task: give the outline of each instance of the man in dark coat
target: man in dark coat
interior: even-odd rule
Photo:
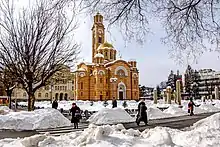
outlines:
[[[81,118],[81,114],[80,110],[81,112],[80,108],[75,104],[77,103],[72,103],[72,109],[71,107],[70,111],[72,114],[71,124],[72,123],[74,123],[74,128],[77,129],[78,129],[78,125],[79,121]]]
[[[55,99],[52,104],[52,108],[57,109],[58,107],[58,103],[56,99]]]
[[[117,106],[117,100],[114,98],[113,97],[112,104],[112,108],[118,107]]]
[[[194,106],[196,106],[194,102],[193,103],[193,99],[194,98],[190,97],[190,102],[188,104],[188,113],[190,113],[190,116],[194,115],[193,110],[194,112]]]
[[[145,124],[145,125],[149,125],[148,124],[147,111],[146,113],[147,108],[145,103],[146,102],[142,101],[138,104],[138,112],[136,122],[139,127],[139,125],[142,120]]]

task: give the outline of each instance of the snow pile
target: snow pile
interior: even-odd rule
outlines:
[[[0,115],[0,129],[4,129],[23,130],[31,130],[40,129],[53,128],[58,127],[69,126],[71,125],[70,121],[61,114],[58,110],[50,108],[46,109],[42,109],[36,110],[32,112],[20,111],[22,112],[11,112],[5,115]]]
[[[171,114],[174,116],[187,115],[188,114],[186,110],[185,112],[182,108],[180,108],[176,105],[171,105],[169,108],[163,111],[164,113]]]
[[[163,118],[172,117],[168,114],[164,113],[159,109],[156,107],[149,107],[148,110],[148,118],[150,119],[154,119]]]
[[[135,118],[133,118],[124,110],[120,108],[115,108],[111,109],[107,108],[104,108],[100,110],[91,116],[91,117],[87,120],[91,123],[99,125],[106,124],[110,124],[127,123],[136,121],[133,119]]]
[[[207,112],[216,112],[220,111],[220,109],[216,107],[211,104],[202,104],[198,107],[206,111]]]
[[[220,113],[217,113],[211,116],[206,118],[199,121],[194,124],[193,124],[192,128],[201,129],[199,128],[204,129],[220,129]]]
[[[179,147],[187,147],[191,146],[196,147],[204,147],[208,146],[211,147],[215,147],[219,146],[220,142],[220,113],[214,115],[200,121],[196,123],[187,131],[182,131],[174,129],[163,127],[156,127],[152,129],[147,129],[141,133],[140,131],[131,129],[127,130],[120,124],[111,126],[109,125],[100,126],[96,126],[92,124],[86,129],[82,132],[75,132],[55,137],[47,135],[37,135],[29,137],[22,139],[6,139],[0,140],[1,147],[25,147],[34,146],[43,147],[47,146],[48,147],[72,147],[76,146],[95,147],[105,147],[103,146],[116,147],[120,146],[129,147],[146,147],[144,146],[155,147],[159,146],[162,147],[174,146]]]
[[[12,111],[8,108],[10,107],[4,106],[0,106],[0,115],[4,115],[9,113],[10,112]]]

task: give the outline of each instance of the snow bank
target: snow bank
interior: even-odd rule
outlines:
[[[72,147],[76,146],[93,147],[116,147],[120,146],[125,147],[143,147],[147,146],[152,147],[168,147],[172,146],[179,147],[187,147],[191,146],[196,147],[204,147],[208,146],[211,147],[215,147],[219,146],[220,142],[220,113],[214,115],[200,121],[194,124],[195,125],[189,129],[191,130],[184,131],[162,127],[156,127],[152,129],[147,129],[141,133],[137,130],[130,129],[126,130],[121,124],[110,126],[111,125],[96,126],[92,124],[86,129],[82,132],[75,132],[55,137],[47,135],[37,135],[29,137],[22,139],[6,139],[0,140],[1,147],[25,147],[34,146],[43,147],[47,146],[48,147]]]
[[[50,108],[46,109],[42,109],[36,110],[32,112],[20,111],[22,112],[11,112],[5,115],[0,115],[0,129],[4,129],[23,130],[29,130],[42,129],[59,127],[66,126],[70,126],[71,124],[69,120],[61,114],[58,110]]]
[[[186,110],[185,112],[183,109],[178,107],[178,105],[172,105],[167,109],[162,112],[169,114],[173,114],[171,115],[176,116],[187,115],[188,114]]]
[[[4,115],[9,113],[10,112],[12,111],[8,108],[10,107],[4,106],[0,106],[0,115]]]
[[[148,110],[148,119],[153,119],[164,118],[171,117],[171,116],[167,114],[162,112],[161,110],[156,107],[149,107]]]
[[[207,112],[215,112],[220,111],[220,109],[216,107],[211,104],[202,104],[198,107],[206,111]]]
[[[112,108],[114,109],[108,108],[104,108],[100,110],[91,116],[91,117],[87,120],[91,123],[99,125],[104,124],[109,124],[126,123],[133,122],[135,121],[134,118],[133,118],[124,110],[120,108]]]

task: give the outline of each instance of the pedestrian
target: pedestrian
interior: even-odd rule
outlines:
[[[58,104],[57,99],[55,99],[52,104],[52,108],[57,109],[58,108]]]
[[[194,102],[193,103],[193,99],[194,98],[190,97],[190,102],[188,104],[188,112],[190,116],[194,115],[193,110],[194,112],[194,106],[196,106]]]
[[[138,105],[138,112],[136,120],[137,125],[139,126],[139,125],[142,120],[145,124],[145,125],[149,125],[148,124],[147,111],[146,113],[147,108],[145,102],[142,100]]]
[[[112,104],[112,108],[118,107],[117,106],[117,101],[113,96]]]
[[[80,108],[75,104],[77,103],[72,103],[72,109],[71,107],[70,111],[72,114],[71,123],[75,124],[74,125],[74,129],[78,129],[78,124],[81,118],[81,112]]]

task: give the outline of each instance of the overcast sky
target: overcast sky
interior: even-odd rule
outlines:
[[[112,34],[106,33],[107,41],[113,44],[116,50],[121,53],[124,60],[136,59],[138,63],[138,68],[140,72],[140,84],[148,86],[155,86],[162,81],[167,79],[167,77],[171,70],[175,71],[175,73],[178,68],[182,74],[185,70],[187,65],[180,65],[176,63],[172,58],[171,60],[169,53],[168,54],[169,47],[168,47],[161,43],[160,38],[165,35],[163,30],[159,23],[155,22],[151,27],[153,34],[148,36],[147,40],[143,46],[139,45],[134,41],[126,46],[124,41],[120,33],[116,27],[111,33]],[[81,43],[82,49],[81,47],[81,52],[80,56],[86,61],[91,62],[91,58],[92,44],[91,37],[92,17],[81,17],[80,22],[79,20],[80,25],[76,32],[76,40]],[[220,62],[217,53],[206,53],[198,59],[198,63],[191,66],[196,69],[205,68],[212,68],[216,70],[220,70],[220,66],[218,66]],[[107,22],[104,23],[107,25]]]

